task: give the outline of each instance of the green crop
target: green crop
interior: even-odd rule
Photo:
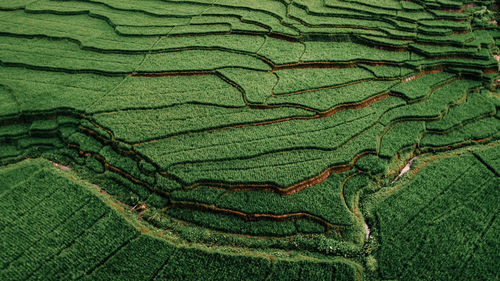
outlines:
[[[384,278],[405,277],[423,279],[435,278],[446,279],[462,278],[466,276],[477,276],[476,268],[482,268],[481,258],[473,258],[475,249],[486,247],[495,247],[499,242],[493,242],[490,232],[497,228],[498,222],[490,208],[495,205],[500,195],[498,191],[499,179],[471,155],[467,155],[437,161],[424,168],[410,185],[387,198],[377,209],[378,216],[381,222],[382,247],[379,254],[379,261]],[[496,274],[486,268],[480,271],[483,277],[492,277]],[[464,262],[468,264],[459,271],[451,270]],[[436,177],[444,180],[434,183]],[[471,261],[474,266],[468,266]],[[425,265],[425,270],[420,269]]]
[[[393,0],[267,0],[0,0],[0,255],[0,280],[393,280],[498,280],[498,234],[500,133],[499,14],[494,1],[417,0],[412,2]]]

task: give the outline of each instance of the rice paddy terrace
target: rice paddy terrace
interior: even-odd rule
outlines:
[[[500,98],[498,6],[493,1],[425,0],[401,1],[389,0],[0,0],[0,280],[400,280],[498,280],[500,273]]]

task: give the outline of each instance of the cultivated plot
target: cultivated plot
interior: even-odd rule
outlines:
[[[7,248],[0,255],[0,274],[5,280],[44,279],[273,280],[498,279],[498,235],[500,104],[498,63],[500,31],[497,25],[497,5],[492,1],[301,0],[241,1],[217,0],[67,0],[0,0],[0,191],[2,244]]]

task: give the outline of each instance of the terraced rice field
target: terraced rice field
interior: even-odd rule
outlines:
[[[500,97],[498,5],[491,1],[447,0],[231,0],[0,0],[0,280],[498,280],[500,276]]]

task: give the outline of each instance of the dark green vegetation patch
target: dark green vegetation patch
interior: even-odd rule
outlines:
[[[0,219],[0,279],[173,280],[492,280],[499,279],[498,211],[500,207],[500,98],[498,5],[494,1],[390,0],[282,0],[254,1],[202,0],[0,0],[0,203],[3,207]]]

